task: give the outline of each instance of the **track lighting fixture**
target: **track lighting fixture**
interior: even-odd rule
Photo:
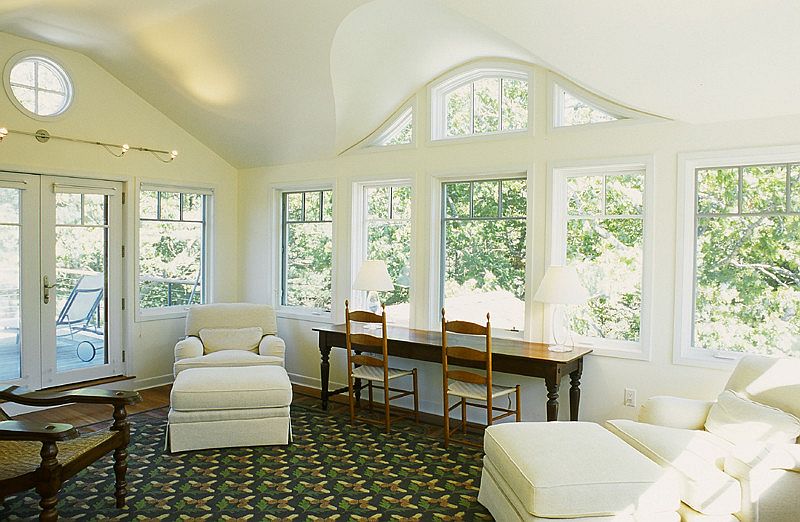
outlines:
[[[143,152],[148,152],[161,161],[167,163],[174,161],[178,155],[177,150],[168,151],[155,149],[144,147],[133,147],[128,144],[116,144],[52,135],[46,129],[40,129],[35,132],[22,131],[16,130],[10,130],[4,127],[0,127],[0,141],[1,143],[8,134],[17,134],[31,136],[41,143],[45,143],[51,139],[101,146],[112,155],[116,157],[122,157],[131,150]]]

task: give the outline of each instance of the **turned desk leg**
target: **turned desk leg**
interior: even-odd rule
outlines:
[[[580,380],[582,373],[582,363],[578,369],[570,373],[570,380],[571,384],[570,389],[570,421],[578,421],[580,398]]]
[[[547,391],[547,395],[548,399],[546,404],[547,406],[547,421],[556,421],[558,418],[558,410],[559,406],[558,399],[558,393],[560,381],[557,377],[545,377],[545,383]]]
[[[323,410],[327,410],[329,398],[329,378],[330,366],[329,359],[331,348],[330,346],[326,346],[322,335],[320,335],[320,341],[319,348],[321,356],[320,374],[321,376],[321,397]]]

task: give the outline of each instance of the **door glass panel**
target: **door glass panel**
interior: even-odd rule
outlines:
[[[106,323],[106,290],[108,247],[108,196],[94,194],[60,194],[56,195],[56,288],[49,294],[56,299],[56,368],[58,372],[78,370],[108,363]]]
[[[0,188],[0,382],[21,378],[20,320],[21,312],[20,286],[21,237],[20,216],[20,190],[11,188]]]

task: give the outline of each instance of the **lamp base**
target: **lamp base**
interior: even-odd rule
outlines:
[[[550,345],[548,348],[549,351],[556,352],[569,352],[573,351],[574,347],[561,344],[557,344],[555,345]]]

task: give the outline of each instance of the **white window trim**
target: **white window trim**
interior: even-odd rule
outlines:
[[[721,369],[733,368],[739,360],[749,353],[697,348],[692,345],[695,266],[695,177],[695,171],[699,168],[729,167],[745,165],[781,163],[795,163],[800,161],[800,145],[774,147],[722,150],[678,154],[677,230],[676,245],[675,309],[675,325],[673,359],[674,364]]]
[[[276,311],[276,315],[281,318],[296,319],[312,322],[329,323],[333,319],[337,304],[337,245],[338,197],[335,180],[322,180],[288,184],[284,183],[272,184],[270,188],[272,205],[272,210],[268,229],[273,231],[270,251],[274,253],[275,263],[272,270],[271,286],[268,290],[268,302]],[[282,215],[283,209],[283,193],[290,192],[325,191],[332,190],[333,199],[331,289],[331,311],[315,308],[296,306],[289,306],[281,304],[281,300],[283,269],[283,252],[282,248],[284,231]]]
[[[443,79],[438,79],[428,87],[427,93],[428,105],[430,109],[430,131],[427,138],[429,144],[436,143],[461,142],[465,140],[504,137],[519,135],[532,135],[534,127],[534,72],[531,67],[508,62],[491,61],[493,62],[474,62],[455,69],[447,74]],[[495,77],[523,80],[528,82],[528,121],[526,129],[504,130],[488,133],[476,134],[472,133],[464,136],[446,136],[447,126],[445,96],[454,89],[481,79]]]
[[[416,96],[409,102],[403,104],[399,110],[395,111],[385,124],[381,127],[367,139],[367,144],[365,148],[371,151],[404,149],[416,147],[417,137],[417,125],[418,115],[417,111]],[[396,132],[407,125],[410,122],[412,126],[412,135],[409,143],[391,145],[382,143],[388,139]]]
[[[572,132],[578,130],[604,128],[620,126],[634,125],[647,122],[660,121],[665,119],[659,117],[622,106],[603,98],[554,73],[550,73],[548,77],[547,86],[548,111],[547,122],[548,133]],[[610,121],[575,125],[560,125],[559,122],[562,117],[561,112],[563,97],[560,92],[561,88],[567,90],[571,95],[587,104],[594,106],[618,119]]]
[[[470,172],[466,171],[431,174],[430,182],[431,206],[430,222],[436,225],[431,227],[429,251],[430,266],[428,286],[430,290],[427,302],[428,313],[427,314],[428,324],[420,327],[430,330],[441,330],[441,311],[444,298],[442,294],[443,263],[442,256],[443,245],[442,228],[442,200],[443,184],[460,181],[474,181],[504,179],[525,178],[527,182],[526,249],[525,300],[525,310],[522,330],[518,332],[492,327],[492,336],[500,338],[521,339],[529,342],[533,341],[532,316],[532,298],[534,291],[531,282],[534,241],[534,225],[533,221],[534,211],[534,190],[535,184],[533,166],[514,169]]]
[[[366,224],[367,208],[366,189],[376,187],[389,187],[408,186],[411,190],[411,207],[409,221],[411,228],[411,247],[409,271],[412,283],[409,292],[409,327],[413,328],[414,320],[415,299],[414,268],[415,253],[414,240],[414,217],[416,208],[414,180],[410,177],[382,180],[374,180],[353,183],[351,252],[350,261],[351,267],[350,282],[355,281],[359,269],[364,260],[366,260],[367,230]],[[349,296],[350,302],[354,305],[361,308],[366,307],[366,292],[350,289]],[[392,323],[391,317],[388,317],[389,323]]]
[[[150,188],[164,191],[201,193],[208,196],[205,212],[205,235],[204,239],[205,253],[205,273],[203,279],[204,303],[213,303],[213,295],[214,251],[215,223],[214,215],[215,209],[215,189],[214,185],[198,184],[162,183],[143,180],[136,183],[135,199],[133,203],[134,213],[134,284],[133,293],[135,322],[142,322],[182,318],[186,316],[189,306],[183,305],[155,308],[141,308],[140,303],[140,208],[142,187]]]
[[[8,97],[12,104],[25,115],[33,119],[46,122],[51,121],[58,121],[72,108],[76,100],[76,90],[74,84],[73,76],[68,68],[64,65],[62,61],[56,58],[51,54],[43,50],[27,50],[18,53],[11,57],[6,64],[3,73],[3,83]],[[51,115],[40,115],[27,109],[16,97],[11,87],[10,74],[13,67],[21,61],[32,58],[38,58],[53,64],[62,71],[66,82],[66,99],[64,108],[58,113]]]
[[[549,238],[546,251],[547,266],[565,263],[566,204],[565,177],[597,175],[607,173],[615,173],[626,170],[645,171],[645,190],[643,202],[644,221],[643,226],[644,234],[642,278],[642,302],[640,316],[640,338],[637,342],[596,338],[578,345],[591,348],[596,355],[648,361],[651,359],[652,331],[654,235],[654,164],[652,156],[639,156],[574,162],[556,162],[549,167],[548,224]],[[551,337],[549,321],[545,320],[544,331],[546,339]],[[545,319],[551,316],[545,309]]]

